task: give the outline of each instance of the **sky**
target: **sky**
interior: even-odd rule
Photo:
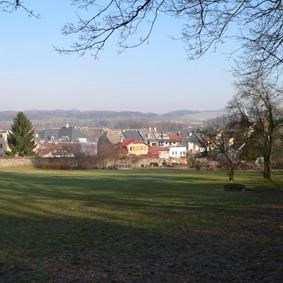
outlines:
[[[162,113],[180,109],[199,110],[221,110],[233,95],[233,78],[231,72],[231,60],[228,55],[227,46],[219,48],[216,52],[210,52],[200,59],[193,61],[187,59],[184,42],[171,39],[180,30],[179,25],[172,19],[162,19],[158,22],[148,43],[138,48],[127,50],[120,55],[114,41],[109,42],[106,48],[97,60],[90,55],[80,56],[76,54],[68,55],[59,54],[54,50],[54,46],[67,47],[69,42],[60,32],[64,24],[73,20],[77,12],[68,0],[31,1],[30,6],[41,15],[38,19],[28,17],[21,12],[10,14],[0,13],[0,111],[11,110],[56,109],[138,111]]]

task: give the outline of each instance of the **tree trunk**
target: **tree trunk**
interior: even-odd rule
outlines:
[[[270,180],[271,178],[271,161],[272,143],[272,136],[271,134],[266,137],[265,147],[264,158],[264,166],[263,177],[266,179]]]
[[[233,182],[234,180],[234,168],[230,168],[228,173],[229,181],[229,182]]]
[[[270,158],[266,157],[264,159],[264,166],[263,177],[266,179],[271,179],[271,169]]]

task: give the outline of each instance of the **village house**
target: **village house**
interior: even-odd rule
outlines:
[[[143,138],[138,130],[117,130],[107,129],[100,137],[98,141],[97,147],[98,155],[101,157],[113,158],[117,158],[117,156],[124,155],[137,155],[135,156],[146,155],[148,152],[148,145],[145,144]]]
[[[140,141],[132,140],[125,140],[122,142],[122,146],[126,148],[128,156],[129,155],[133,155],[138,156],[147,155],[149,150],[149,146],[144,143]]]
[[[60,141],[73,142],[87,143],[87,138],[83,135],[79,128],[70,126],[67,122],[66,126],[61,128],[58,132],[58,138]]]
[[[149,128],[147,129],[143,129],[139,131],[145,143],[151,146],[167,147],[174,146],[178,146],[182,144],[182,140],[183,138],[181,134],[182,133],[176,132],[178,133],[173,132],[173,133],[160,132],[155,128]]]
[[[85,157],[96,156],[97,152],[97,147],[96,143],[90,143],[68,142],[57,142],[53,143],[49,142],[44,142],[46,143],[41,143],[36,152],[36,153],[39,157],[46,158],[64,158]]]
[[[165,139],[161,140],[161,142],[160,146],[170,147],[171,146],[180,146],[182,143],[182,137],[180,133],[169,133],[168,135],[168,139]]]
[[[173,146],[169,148],[169,157],[172,158],[177,159],[182,158],[186,158],[187,150],[188,149],[184,146]]]
[[[168,133],[160,132],[156,129],[158,128],[151,128],[151,127],[147,129],[143,129],[139,130],[140,133],[143,138],[144,142],[150,146],[154,147],[159,146],[159,147],[163,146],[166,147],[171,145],[172,141],[170,141],[170,137]]]
[[[139,130],[139,132],[141,136],[142,137],[144,142],[150,146],[158,146],[158,141],[159,135],[156,128],[150,128],[152,127],[144,129]]]
[[[59,142],[53,143],[47,142],[49,143],[44,143],[40,144],[40,146],[37,151],[37,155],[42,158],[73,158],[79,156],[81,153],[81,148],[79,143],[69,143]]]
[[[45,158],[71,158],[81,156],[93,156],[97,154],[97,142],[89,142],[85,135],[76,127],[72,127],[67,124],[66,126],[59,129],[50,129],[42,130],[38,132],[38,138],[39,142],[37,147],[36,152],[40,157]]]
[[[8,143],[8,136],[9,132],[7,131],[0,131],[0,157],[5,155],[5,153],[10,151],[10,149]]]
[[[127,129],[122,131],[122,134],[123,138],[122,136],[123,141],[126,140],[132,140],[144,143],[144,139],[139,130],[135,129]]]
[[[63,127],[59,129],[46,129],[38,131],[38,137],[40,142],[77,142],[84,143],[88,142],[87,138],[86,137],[81,131],[79,128],[71,126],[67,123],[66,126]]]
[[[40,130],[37,132],[38,136],[39,142],[54,142],[58,140],[58,135],[59,129],[42,129],[44,130]]]
[[[187,165],[187,150],[186,146],[177,146],[173,147],[170,147],[169,150],[169,154],[170,160],[169,164],[174,165]]]
[[[145,144],[143,137],[140,132],[140,131],[135,129],[131,129],[129,130],[123,130],[122,133],[123,137],[122,146],[126,148],[127,150],[128,155],[133,155],[137,156],[146,155],[148,154],[149,145]]]
[[[151,158],[158,158],[164,161],[169,159],[170,158],[169,153],[169,149],[167,148],[156,146],[151,146],[149,147],[148,156]]]

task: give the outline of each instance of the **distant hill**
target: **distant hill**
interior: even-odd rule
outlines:
[[[179,119],[181,117],[188,116],[186,115],[191,115],[195,113],[197,113],[197,111],[187,110],[175,110],[177,111],[173,111],[163,114],[161,114],[160,117],[163,117],[165,119]]]
[[[117,112],[113,111],[90,111],[68,110],[30,110],[25,112],[29,117],[30,119],[35,120],[41,120],[57,118],[62,119],[71,119],[94,120],[96,121],[108,119],[130,119],[134,118],[141,119],[147,119],[155,117],[159,115],[152,113],[147,113],[128,111]],[[17,113],[16,111],[4,111],[0,113],[0,121],[5,121],[13,119]]]
[[[218,117],[223,115],[224,111],[223,110],[213,111],[197,111],[185,110],[181,110],[179,111],[175,111],[167,113],[162,115],[163,119],[172,119],[176,121],[182,122],[195,121],[205,121],[210,119],[214,119]]]
[[[181,110],[169,112],[164,114],[148,113],[133,111],[90,111],[68,110],[31,110],[25,112],[32,121],[36,127],[60,127],[67,123],[73,124],[79,126],[116,127],[140,127],[149,125],[153,125],[157,123],[171,123],[192,124],[201,123],[206,120],[213,119],[223,114],[223,111],[201,111]],[[16,115],[17,111],[2,111],[0,114],[0,127],[4,128],[8,127],[13,119]]]

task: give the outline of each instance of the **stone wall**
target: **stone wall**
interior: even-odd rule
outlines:
[[[0,158],[0,169],[3,168],[11,168],[28,167],[32,167],[46,169],[87,169],[95,168],[96,166],[96,160],[94,159],[87,158],[83,159],[67,158]]]
[[[110,169],[110,168],[114,169],[139,168],[162,167],[162,160],[161,160],[157,158],[143,158],[133,157],[135,158],[127,157],[129,158],[116,160],[114,159],[98,159],[96,163],[96,168],[103,169]]]
[[[163,167],[162,160],[157,158],[145,158],[130,157],[122,159],[102,159],[96,156],[91,157],[73,158],[70,157],[60,158],[0,158],[0,168],[8,168],[31,167],[43,169],[63,169],[67,170],[78,169],[104,169],[111,168],[116,169],[133,168],[140,168]]]
[[[2,168],[6,168],[23,167],[30,167],[34,166],[34,160],[31,158],[0,158],[0,169]]]

